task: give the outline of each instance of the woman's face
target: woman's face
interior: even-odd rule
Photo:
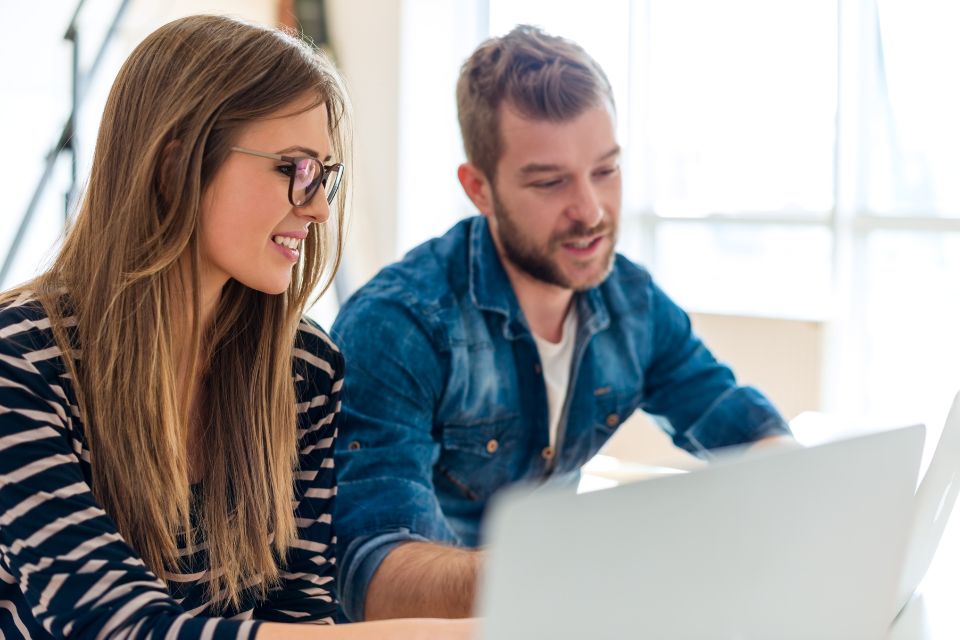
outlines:
[[[291,279],[292,268],[299,258],[299,250],[311,223],[325,221],[329,216],[329,208],[322,187],[305,207],[293,207],[288,199],[290,165],[282,161],[231,151],[203,193],[199,234],[202,296],[217,296],[228,279],[234,279],[250,288],[270,294],[286,291]],[[322,104],[304,111],[312,99],[308,96],[280,109],[271,116],[245,125],[231,146],[269,153],[296,156],[312,155],[327,165],[333,160],[326,107]]]

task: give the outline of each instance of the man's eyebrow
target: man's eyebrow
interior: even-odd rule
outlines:
[[[537,173],[553,172],[560,171],[562,167],[556,164],[550,164],[530,163],[524,166],[518,171],[522,175],[527,175]]]
[[[519,175],[527,175],[539,173],[555,172],[562,171],[564,167],[557,164],[535,163],[530,163],[520,168]],[[603,162],[619,155],[622,148],[618,145],[612,149],[605,153],[597,159],[597,162]]]
[[[319,158],[319,153],[315,150],[306,147],[300,146],[292,146],[277,152],[279,154],[288,154],[292,152],[300,152],[305,153],[315,158]],[[327,155],[323,160],[323,162],[327,162],[332,159],[332,155]]]
[[[597,161],[600,162],[613,158],[619,155],[622,151],[621,147],[618,145],[600,157]]]

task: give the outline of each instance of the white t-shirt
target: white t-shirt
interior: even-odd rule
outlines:
[[[563,323],[561,340],[557,343],[552,343],[533,334],[541,362],[547,397],[548,410],[549,442],[551,447],[555,446],[559,422],[568,388],[572,358],[576,335],[577,323],[577,315],[573,304]]]

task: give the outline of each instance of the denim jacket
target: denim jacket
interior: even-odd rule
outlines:
[[[331,331],[346,359],[342,418],[335,456],[339,485],[335,518],[343,608],[349,619],[360,620],[369,581],[388,551],[409,540],[427,540],[476,547],[481,519],[489,498],[506,484],[574,472],[593,455],[637,408],[654,415],[676,445],[704,458],[712,448],[744,443],[790,431],[770,402],[754,388],[738,386],[730,369],[717,361],[691,330],[688,316],[655,285],[647,271],[619,254],[605,282],[574,297],[579,319],[568,390],[554,447],[549,447],[547,397],[536,345],[496,251],[484,216],[458,222],[449,232],[412,250],[403,260],[385,268],[345,303]]]

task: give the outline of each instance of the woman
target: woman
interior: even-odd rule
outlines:
[[[130,56],[117,77],[104,112],[89,183],[79,214],[50,270],[0,298],[0,633],[4,637],[115,637],[460,638],[470,632],[469,622],[410,620],[327,627],[288,624],[331,621],[336,609],[334,545],[330,516],[336,490],[332,459],[343,364],[340,354],[321,328],[302,316],[309,297],[324,276],[328,284],[341,256],[341,235],[327,233],[326,224],[336,195],[337,229],[342,221],[348,104],[336,70],[306,45],[284,33],[214,16],[195,16],[172,22],[150,35]]]

